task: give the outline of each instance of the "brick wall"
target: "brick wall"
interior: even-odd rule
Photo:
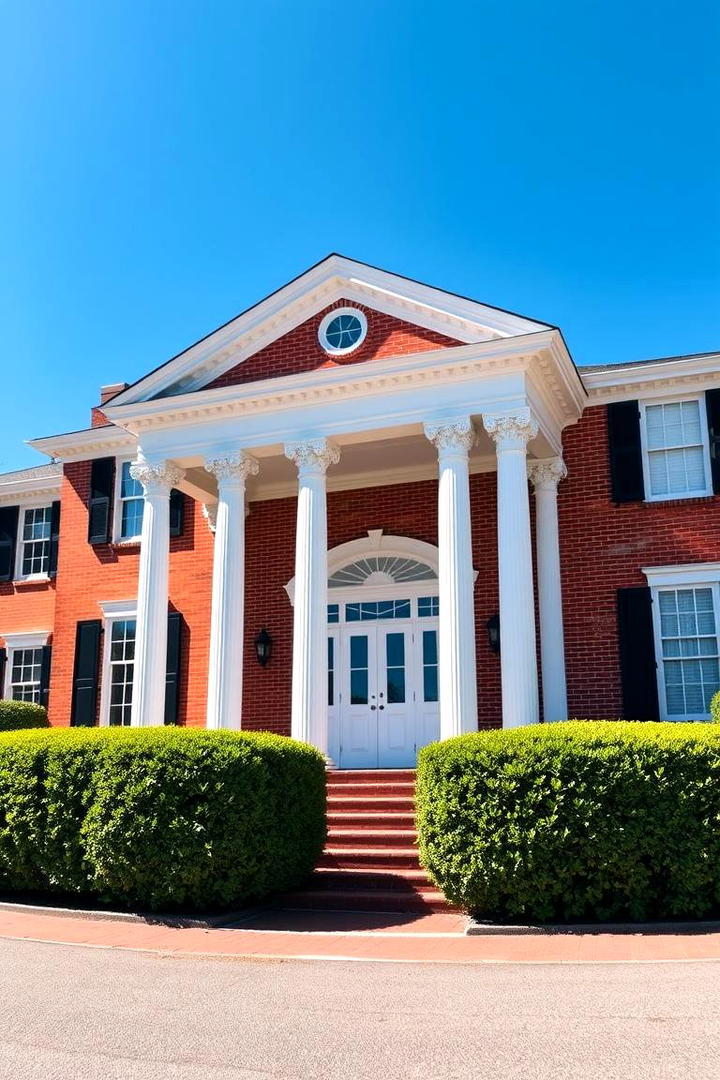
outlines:
[[[385,357],[416,353],[435,348],[455,346],[463,343],[456,340],[346,300],[339,300],[214,380],[209,388],[219,387],[300,373],[318,369],[361,363]],[[327,312],[349,304],[368,314],[368,333],[362,345],[345,358],[332,359],[320,346],[317,335],[319,323]]]
[[[560,487],[559,514],[569,705],[570,715],[594,718],[618,716],[621,710],[621,695],[616,616],[616,590],[621,587],[647,584],[641,567],[713,561],[718,559],[718,532],[720,528],[720,497],[649,503],[631,503],[615,506],[611,503],[608,458],[607,408],[599,405],[586,410],[580,422],[564,432],[564,453],[569,475]]]

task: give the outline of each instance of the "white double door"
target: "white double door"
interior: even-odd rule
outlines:
[[[418,748],[439,738],[439,713],[437,696],[437,619],[394,620],[341,625],[329,635],[329,717],[330,755],[341,768],[391,768],[414,767]]]

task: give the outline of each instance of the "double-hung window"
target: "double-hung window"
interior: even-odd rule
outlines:
[[[665,402],[643,402],[641,411],[646,500],[655,500],[708,495],[712,493],[709,460],[707,417],[703,395],[698,395],[680,400]]]
[[[133,691],[136,632],[136,614],[134,600],[101,604],[104,619],[104,640],[100,722],[112,726],[130,726]]]
[[[720,689],[720,566],[703,564],[696,567],[662,568],[646,571],[652,589],[656,660],[658,672],[658,686],[661,716],[668,720],[702,721],[709,717],[711,697]]]
[[[131,460],[118,462],[118,471],[116,510],[116,539],[120,541],[127,541],[141,537],[144,503],[142,485],[132,477],[130,472]]]
[[[43,648],[46,644],[49,636],[47,632],[38,633],[5,634],[4,638],[7,650],[4,687],[0,687],[0,693],[7,699],[36,703],[41,703],[43,674]]]
[[[52,523],[52,507],[47,505],[38,507],[27,507],[21,510],[21,524],[16,571],[16,579],[22,579],[47,576],[49,572]]]

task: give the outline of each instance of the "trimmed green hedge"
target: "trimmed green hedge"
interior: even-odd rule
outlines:
[[[710,704],[711,720],[715,723],[720,723],[720,691],[713,696]]]
[[[305,744],[270,734],[178,729],[56,729],[0,735],[0,890],[6,892],[69,893],[149,909],[228,907],[297,885],[313,868],[325,841],[325,762],[320,754]]]
[[[510,921],[649,919],[708,916],[720,912],[720,728],[700,724],[595,722],[579,721],[459,736],[424,748],[418,757],[417,804],[421,862],[449,900],[482,917]]]
[[[40,705],[28,702],[0,699],[0,732],[34,728],[48,728],[48,722],[46,709]]]

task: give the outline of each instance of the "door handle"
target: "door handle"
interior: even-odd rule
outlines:
[[[371,711],[375,711],[376,710],[376,706],[375,705],[371,705],[370,707]],[[380,707],[383,708],[383,706]]]
[[[385,706],[381,704],[381,705],[378,706],[379,710],[384,710]]]

